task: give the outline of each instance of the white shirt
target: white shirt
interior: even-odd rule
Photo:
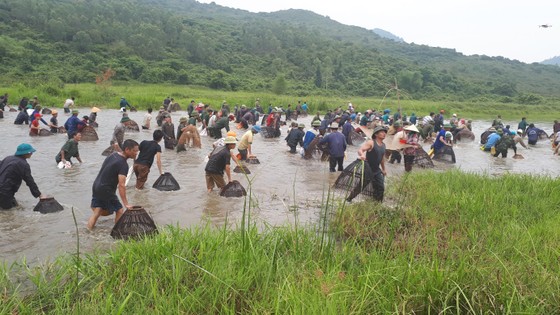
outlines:
[[[75,106],[74,105],[74,101],[71,99],[67,99],[64,104],[63,106],[65,107],[63,108],[67,108]]]
[[[212,115],[209,120],[208,127],[215,127],[217,117],[216,115]]]
[[[423,120],[424,125],[428,124],[430,121],[434,121],[432,117],[428,115],[424,117]]]
[[[152,115],[150,113],[146,113],[144,116],[143,125],[144,126],[148,127],[152,118]]]

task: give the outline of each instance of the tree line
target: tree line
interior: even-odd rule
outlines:
[[[115,71],[114,80],[194,85],[223,90],[273,91],[280,94],[352,95],[366,97],[382,97],[396,80],[408,98],[452,99],[465,100],[484,97],[510,102],[542,102],[543,98],[560,97],[560,71],[558,67],[536,64],[527,64],[499,57],[465,56],[453,50],[404,43],[382,38],[369,30],[341,24],[328,18],[304,10],[289,10],[272,13],[254,13],[222,7],[215,4],[201,4],[193,0],[0,0],[0,60],[3,66],[2,82],[7,84],[24,80],[51,81],[66,83],[95,82],[95,78],[108,69]]]

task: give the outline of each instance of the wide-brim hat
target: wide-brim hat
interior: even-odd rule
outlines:
[[[229,136],[224,139],[224,144],[236,144],[237,142],[236,138],[231,136]]]
[[[74,111],[73,109],[71,113],[73,114],[77,114],[80,112],[76,109],[74,109]]]
[[[419,133],[419,131],[415,125],[408,125],[403,128],[403,129],[409,131]]]
[[[91,110],[92,113],[97,113],[101,111],[98,107],[93,107]]]
[[[317,127],[321,126],[321,122],[318,120],[316,120],[312,122],[311,125],[311,126],[316,127]]]
[[[120,121],[121,123],[130,121],[131,119],[129,117],[125,116],[126,117],[122,117]]]
[[[338,123],[333,122],[333,123],[330,124],[329,128],[332,129],[338,129],[339,127]]]
[[[374,135],[381,131],[387,132],[387,128],[384,126],[376,126],[374,129],[372,134]]]
[[[301,123],[298,125],[298,128],[305,128],[305,124]]]
[[[18,156],[24,155],[35,152],[36,151],[31,145],[26,143],[21,143],[17,148],[15,155]]]
[[[187,122],[188,118],[187,120],[187,117],[181,117],[179,120],[179,122],[183,123],[181,122]]]
[[[518,134],[522,134],[523,132],[523,130],[522,129],[518,129],[517,132]]]

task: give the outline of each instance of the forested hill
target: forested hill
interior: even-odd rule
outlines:
[[[271,90],[278,93],[371,96],[383,96],[397,78],[401,89],[413,98],[448,99],[462,100],[485,97],[505,101],[538,102],[544,97],[560,97],[560,67],[525,63],[499,57],[465,56],[452,50],[405,43],[382,38],[370,30],[342,24],[309,11],[289,10],[270,13],[255,13],[187,0],[0,0],[0,57],[3,73],[1,79],[6,84],[19,81],[40,83],[49,82],[59,83],[94,82],[96,76],[109,68],[115,71],[114,79],[154,83],[165,82],[205,86],[227,90]]]

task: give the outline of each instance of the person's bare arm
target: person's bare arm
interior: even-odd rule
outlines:
[[[362,144],[358,151],[358,159],[363,160],[367,159],[366,158],[366,152],[372,149],[373,147],[373,140],[369,140]]]
[[[225,171],[225,172],[228,178],[228,182],[231,182],[232,180],[231,173],[231,169],[229,163],[227,166],[226,164]]]
[[[158,168],[160,175],[164,174],[163,173],[161,159],[161,154],[162,153],[158,152],[156,154],[156,164]]]
[[[126,194],[126,185],[125,187],[126,179],[126,175],[118,175],[118,189],[119,195],[122,201],[124,206],[126,209],[130,209],[132,207],[128,202]]]

